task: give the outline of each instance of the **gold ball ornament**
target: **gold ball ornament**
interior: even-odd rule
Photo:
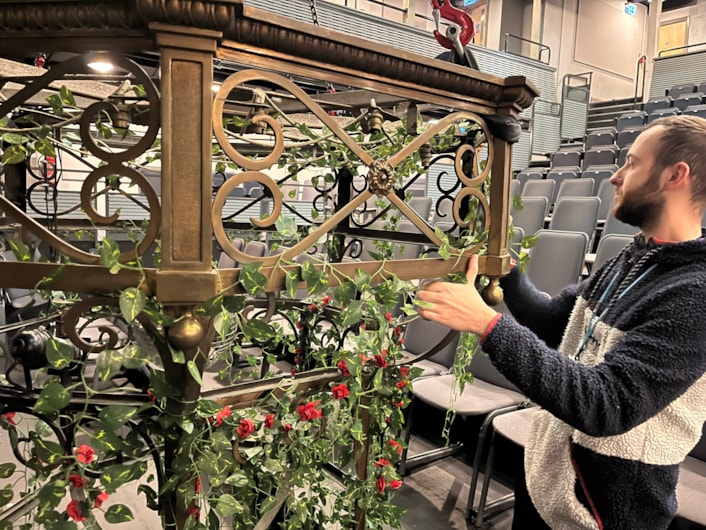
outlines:
[[[191,316],[189,314],[171,326],[168,331],[168,339],[170,344],[174,347],[181,350],[186,350],[198,346],[204,336],[205,330],[199,321]]]
[[[497,305],[503,301],[503,291],[499,284],[499,279],[495,278],[496,279],[491,279],[489,284],[484,288],[481,294],[483,299],[488,305],[493,306]]]

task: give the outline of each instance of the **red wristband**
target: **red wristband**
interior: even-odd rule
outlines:
[[[482,346],[485,341],[487,337],[492,331],[502,316],[502,313],[496,313],[495,317],[489,323],[484,332],[480,338],[480,345]]]

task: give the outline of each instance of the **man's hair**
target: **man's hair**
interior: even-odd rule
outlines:
[[[693,202],[700,205],[706,205],[706,119],[694,116],[687,116],[682,115],[660,118],[651,123],[647,128],[659,126],[663,129],[658,141],[658,151],[655,157],[655,171],[660,172],[666,168],[680,162],[685,162],[689,166],[692,178],[691,185]]]

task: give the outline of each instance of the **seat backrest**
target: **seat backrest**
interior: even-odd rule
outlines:
[[[420,197],[414,197],[410,198],[408,203],[411,208],[423,219],[428,222],[430,218],[431,209],[432,203],[432,198],[427,196]]]
[[[434,226],[441,223],[449,223],[453,224],[455,221],[453,215],[453,201],[448,197],[441,197],[435,205],[432,215],[431,225]]]
[[[672,116],[680,114],[680,110],[674,106],[670,108],[662,109],[658,109],[654,111],[648,115],[647,124],[651,123],[657,119],[664,117]]]
[[[696,83],[686,83],[684,84],[678,84],[673,86],[668,90],[667,95],[673,98],[676,98],[681,95],[695,92],[697,87]]]
[[[556,181],[553,179],[546,179],[542,180],[531,180],[526,183],[522,191],[522,197],[545,197],[550,205],[554,195],[554,190],[556,186]]]
[[[610,146],[597,146],[587,151],[584,155],[584,167],[587,168],[591,166],[614,164],[617,156],[617,148],[612,145]]]
[[[575,196],[590,196],[593,194],[594,182],[593,178],[583,176],[580,178],[566,179],[561,182],[559,188],[556,199],[558,200],[562,197]]]
[[[529,169],[526,169],[519,172],[515,177],[520,183],[520,194],[525,184],[529,180],[541,180],[544,178],[544,174],[542,171]]]
[[[563,197],[556,202],[549,226],[549,230],[557,230],[581,232],[587,235],[587,239],[591,240],[596,226],[598,216],[598,212],[601,202],[599,198],[595,196],[589,196],[585,197]]]
[[[517,210],[513,207],[511,211],[514,226],[518,226],[522,228],[526,236],[533,235],[544,226],[544,221],[548,208],[548,201],[547,197],[522,197],[523,209]]]
[[[643,111],[634,111],[625,113],[618,117],[616,121],[616,128],[618,132],[628,127],[644,125],[647,117],[647,113]]]
[[[633,236],[618,234],[607,234],[602,236],[599,242],[592,270],[596,270],[605,263],[605,262],[618,255],[622,249],[634,239]]]
[[[688,107],[682,111],[683,114],[694,115],[702,118],[706,118],[706,104],[701,104],[699,105],[692,105]]]
[[[644,104],[643,109],[648,115],[655,110],[663,108],[670,108],[673,104],[673,98],[670,96],[664,96],[666,97],[656,98],[650,100]]]
[[[402,243],[396,242],[394,245],[394,259],[417,259],[421,254],[423,245],[412,243]],[[398,231],[404,233],[421,233],[419,229],[410,220],[404,219],[398,223]]]
[[[533,284],[540,290],[552,296],[557,294],[565,287],[577,281],[582,270],[589,241],[585,233],[553,230],[539,230],[536,234],[537,240],[531,250],[527,273]]]
[[[265,243],[258,241],[250,241],[243,247],[243,253],[254,258],[260,258],[265,256],[267,249],[267,247]],[[239,263],[237,266],[243,265]]]
[[[550,198],[550,204],[554,204],[558,195],[558,192],[562,182],[569,179],[573,180],[578,178],[578,174],[574,171],[551,170],[547,175],[547,180],[555,180],[555,185],[553,189],[552,195]]]
[[[520,181],[516,179],[512,179],[510,182],[510,196],[511,200],[517,195],[519,195],[521,190],[521,185]]]
[[[603,145],[609,145],[615,143],[616,135],[615,130],[596,130],[588,134],[585,141],[585,150],[588,150],[596,146]]]
[[[617,142],[618,147],[622,148],[632,144],[642,131],[645,127],[633,127],[622,130],[618,135]]]
[[[601,201],[601,203],[598,214],[598,222],[604,222],[612,208],[616,191],[608,178],[602,181],[598,188],[597,195]]]
[[[459,339],[459,334],[454,332],[449,328],[436,323],[432,321],[417,317],[408,324],[404,332],[404,339],[406,351],[414,355],[419,355],[428,351],[436,346],[451,333],[453,333],[449,343],[426,359],[446,367],[451,367],[453,364]]]
[[[554,153],[552,157],[551,165],[552,167],[573,166],[581,166],[581,162],[583,153],[580,151],[565,150],[565,151],[560,150]]]
[[[700,92],[695,92],[697,93],[684,94],[678,97],[674,101],[674,107],[675,107],[682,111],[688,107],[694,105],[699,105],[703,103],[704,94]]]
[[[594,185],[592,192],[593,195],[598,195],[600,187],[604,181],[609,179],[613,175],[614,171],[609,169],[591,169],[583,172],[581,179],[593,179]]]

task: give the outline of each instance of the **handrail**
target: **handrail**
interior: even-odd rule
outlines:
[[[409,10],[409,8],[407,8],[395,6],[380,0],[368,0],[369,3],[375,4],[380,6],[384,8],[388,8],[407,14]]]
[[[647,55],[641,55],[638,59],[637,63],[637,67],[635,79],[635,83],[634,102],[633,109],[637,109],[638,95],[638,85],[640,70],[642,66],[642,87],[640,97],[640,101],[644,100],[645,87],[646,79],[646,71]]]
[[[548,65],[550,63],[551,53],[551,48],[543,43],[535,41],[507,33],[505,33],[504,46],[504,52],[525,57],[536,60],[543,63]],[[523,55],[520,53],[515,53],[511,51],[508,51],[508,38],[511,37],[514,39],[532,44],[537,45],[539,50],[537,59]],[[542,53],[547,50],[547,60],[545,61],[542,60]]]
[[[702,42],[698,43],[694,43],[667,49],[659,51],[658,58],[662,58],[663,54],[668,52],[672,52],[676,50],[685,49],[692,47],[701,46],[706,46],[706,42]]]

